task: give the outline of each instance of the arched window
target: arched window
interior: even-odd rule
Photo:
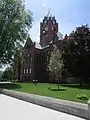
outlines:
[[[31,60],[32,62],[32,58],[31,56]]]
[[[24,70],[24,75],[25,73],[25,68]]]
[[[26,73],[28,74],[28,69],[26,69]]]
[[[55,24],[55,21],[53,19],[53,24]]]
[[[30,67],[29,72],[31,75],[31,69]]]

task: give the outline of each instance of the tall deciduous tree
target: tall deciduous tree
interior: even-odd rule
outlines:
[[[25,40],[26,40],[28,35],[28,31],[31,27],[32,23],[32,15],[31,11],[26,10],[25,7],[24,2],[23,4],[22,0],[0,0],[0,63],[4,63],[6,64],[10,63],[14,59],[14,55],[15,55],[17,50],[21,50],[22,45],[24,41]]]
[[[63,66],[62,54],[61,53],[55,44],[54,47],[53,52],[51,52],[51,56],[49,61],[48,68],[52,76],[54,75],[55,77],[55,81],[58,81],[58,91],[59,89],[59,81],[60,79]]]
[[[77,27],[75,31],[74,31],[70,34],[68,39],[67,41],[68,45],[67,43],[68,47],[67,48],[67,53],[64,54],[66,54],[65,57],[65,65],[67,68],[69,72],[72,72],[70,73],[74,76],[80,77],[80,83],[82,86],[82,78],[86,77],[90,77],[89,70],[90,72],[90,61],[89,63],[90,57],[90,31],[88,26],[86,24],[85,26]]]

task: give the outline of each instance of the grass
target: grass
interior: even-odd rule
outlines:
[[[43,95],[43,96],[47,96],[60,99],[68,100],[73,101],[86,103],[86,101],[82,101],[77,99],[76,96],[79,94],[85,94],[90,97],[90,86],[84,86],[80,87],[79,85],[66,85],[68,84],[64,85],[60,85],[60,91],[57,90],[57,86],[56,84],[42,83],[38,83],[36,86],[31,83],[17,83],[15,84],[11,84],[1,85],[0,83],[0,87],[5,88],[11,89],[23,92],[34,94]],[[48,86],[52,87],[51,88],[51,90],[48,89]]]

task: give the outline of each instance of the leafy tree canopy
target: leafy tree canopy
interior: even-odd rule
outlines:
[[[23,1],[21,0],[0,0],[0,63],[8,64],[12,62],[15,57],[16,52],[21,50],[22,49],[22,45],[25,39],[26,40],[28,36],[28,30],[31,28],[32,24],[32,15],[31,11],[25,9],[25,6]]]
[[[51,56],[49,62],[48,67],[51,74],[51,76],[53,76],[55,81],[58,82],[58,91],[59,89],[59,83],[61,75],[61,73],[63,69],[63,65],[62,54],[59,50],[55,44],[54,47],[54,48],[52,52],[51,51]]]
[[[49,71],[53,74],[57,74],[59,71],[60,73],[63,66],[62,55],[60,51],[59,52],[59,48],[58,50],[56,45],[55,44],[53,51],[52,50],[50,60],[48,65]]]
[[[67,41],[67,45],[66,50],[68,52],[65,52],[65,59],[64,63],[66,67],[71,74],[75,76],[81,77],[90,76],[89,72],[90,70],[90,61],[89,63],[90,57],[90,30],[88,26],[89,25],[83,25],[81,26],[76,28],[76,30],[71,33],[70,34],[67,40],[65,41]]]
[[[11,80],[9,81],[13,80],[13,69],[11,67],[7,67],[3,73],[2,75],[2,79],[6,81],[7,80]]]

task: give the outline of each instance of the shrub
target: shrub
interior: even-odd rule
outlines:
[[[82,100],[89,100],[89,97],[87,95],[83,94],[78,94],[76,97],[77,99]]]
[[[49,91],[51,88],[49,85],[48,87]]]

